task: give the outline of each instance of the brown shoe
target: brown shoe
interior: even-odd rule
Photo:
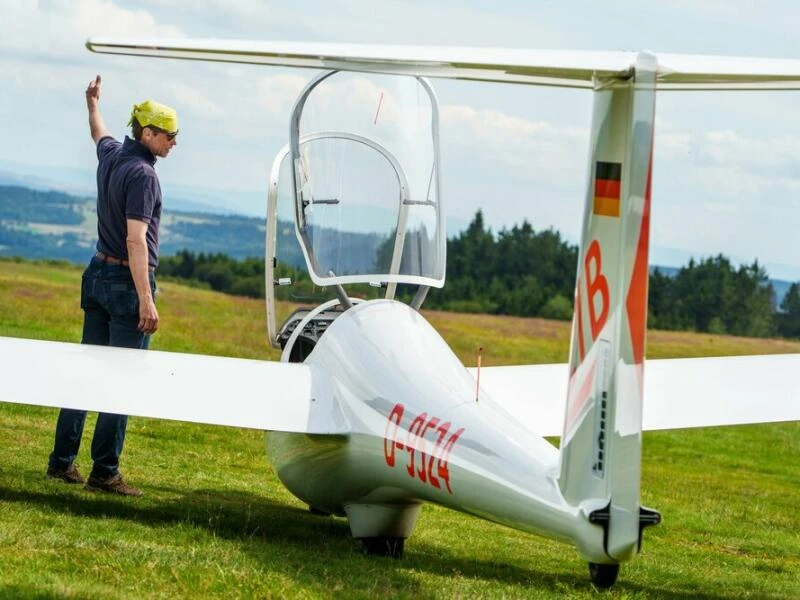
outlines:
[[[91,474],[85,486],[86,491],[113,493],[128,496],[142,497],[143,493],[140,489],[130,486],[125,482],[120,473],[118,473],[106,479],[101,479]]]
[[[80,473],[74,463],[64,470],[61,470],[48,466],[46,476],[49,479],[57,479],[69,484],[82,484],[86,481]]]

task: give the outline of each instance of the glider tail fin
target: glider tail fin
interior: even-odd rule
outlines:
[[[627,85],[595,83],[590,164],[577,275],[571,345],[567,405],[561,444],[559,486],[567,502],[580,507],[589,521],[603,527],[606,562],[620,562],[631,558],[639,548],[641,515],[650,513],[639,505],[642,391],[647,308],[650,189],[654,122],[656,61],[652,55],[639,54],[633,76]]]

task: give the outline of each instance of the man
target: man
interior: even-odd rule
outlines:
[[[159,227],[162,201],[159,181],[154,169],[156,157],[166,157],[175,145],[178,131],[177,116],[174,109],[149,100],[134,106],[130,122],[133,138],[126,137],[122,144],[110,135],[99,109],[102,79],[99,75],[87,86],[86,97],[91,136],[97,148],[97,202],[98,236],[97,251],[82,277],[81,306],[84,312],[82,343],[144,349],[148,349],[150,336],[159,328],[159,315],[154,302],[155,287],[154,270],[158,263]],[[49,458],[47,477],[75,484],[84,483],[87,490],[141,497],[142,491],[126,483],[119,471],[119,458],[124,444],[127,416],[103,413],[98,415],[91,448],[93,467],[87,482],[80,474],[74,462],[78,452],[86,415],[85,411],[61,409],[56,427],[54,449]]]

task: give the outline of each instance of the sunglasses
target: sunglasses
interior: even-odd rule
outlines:
[[[156,133],[163,133],[167,138],[169,142],[175,139],[179,132],[178,131],[170,132],[155,126],[150,125],[146,126]]]

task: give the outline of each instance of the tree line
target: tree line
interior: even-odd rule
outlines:
[[[529,222],[493,233],[485,224],[482,212],[478,211],[469,226],[447,242],[447,282],[444,288],[430,290],[425,307],[452,311],[541,317],[566,320],[571,319],[578,250],[552,229],[536,232]],[[656,269],[651,273],[649,289],[649,327],[655,329],[692,331],[757,337],[782,336],[800,339],[800,282],[792,284],[779,306],[766,271],[757,261],[736,267],[722,254],[715,257],[690,262],[672,275]],[[235,260],[224,254],[197,254],[184,250],[160,260],[159,273],[223,292],[254,297],[264,297],[264,259]],[[279,291],[278,298],[299,301],[311,301],[328,294],[313,285],[305,270],[278,263],[275,277],[290,277],[294,285]],[[378,296],[381,290],[359,285],[350,295]],[[398,294],[409,297],[413,291],[399,286]]]

